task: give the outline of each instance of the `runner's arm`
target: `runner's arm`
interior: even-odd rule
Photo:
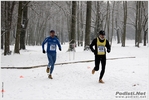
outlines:
[[[107,52],[109,53],[111,51],[111,47],[108,40],[106,40],[106,44]]]
[[[48,39],[49,38],[45,38],[45,39],[42,44],[42,50],[46,50],[44,48],[45,43],[47,43]]]
[[[57,44],[59,48],[60,52],[61,50],[61,46],[59,40],[57,38]]]
[[[96,39],[94,39],[90,45],[90,48],[92,52],[95,52],[95,49],[93,47],[96,43]]]

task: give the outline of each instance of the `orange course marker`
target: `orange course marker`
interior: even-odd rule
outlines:
[[[25,78],[22,76],[20,76],[20,78]]]
[[[90,66],[86,67],[89,69],[90,69]]]
[[[2,88],[1,92],[5,92]]]

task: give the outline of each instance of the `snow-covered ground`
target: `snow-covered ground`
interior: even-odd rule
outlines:
[[[98,83],[99,76],[100,72],[99,71],[92,75],[91,72],[94,66],[94,62],[80,63],[74,64],[60,65],[56,65],[53,74],[53,80],[47,79],[46,66],[32,69],[1,69],[1,80],[4,86],[3,99],[11,100],[16,99],[20,99],[18,100],[25,99],[29,100],[36,99],[49,99],[47,100],[54,99],[116,99],[116,92],[146,92],[146,97],[136,97],[139,98],[147,98],[148,84],[148,47],[144,47],[141,43],[139,48],[134,47],[134,41],[130,41],[126,40],[126,47],[121,47],[121,44],[116,44],[116,42],[113,42],[111,53],[107,54],[107,58],[124,57],[135,57],[137,58],[132,58],[112,60],[107,60],[106,69],[103,79],[105,82],[105,84]],[[43,54],[42,51],[41,46],[26,46],[27,50],[21,50],[20,54],[13,54],[9,56],[3,56],[2,53],[3,52],[1,49],[1,67],[27,67],[39,65],[44,65],[48,63],[46,54]],[[62,45],[62,51],[58,51],[57,55],[57,59],[56,63],[67,62],[90,60],[94,59],[93,53],[89,51],[83,51],[83,47],[77,47],[75,53],[71,52],[66,52],[68,48],[68,44],[64,44],[66,45]],[[12,52],[15,46],[11,46]],[[131,99],[135,98],[134,95]]]

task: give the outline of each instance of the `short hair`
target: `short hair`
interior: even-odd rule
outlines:
[[[53,30],[51,30],[50,33],[55,33],[55,31]]]

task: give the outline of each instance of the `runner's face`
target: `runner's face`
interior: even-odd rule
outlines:
[[[105,37],[105,35],[99,35],[103,40]]]
[[[50,35],[52,37],[56,36],[55,35],[55,32],[51,32]]]

